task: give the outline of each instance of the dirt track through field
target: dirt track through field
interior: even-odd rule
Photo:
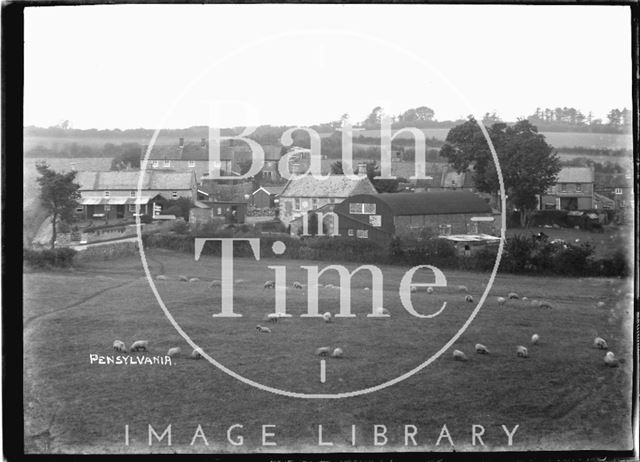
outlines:
[[[33,316],[29,318],[24,322],[23,327],[24,331],[33,321],[71,309],[83,304],[88,301],[108,291],[122,287],[136,282],[142,278],[137,278],[137,279],[124,282],[124,283],[114,285],[97,291],[69,305],[50,311]]]

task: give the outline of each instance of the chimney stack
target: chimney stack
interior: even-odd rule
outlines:
[[[206,148],[207,144],[207,139],[203,137],[202,139],[201,137],[201,148],[204,149]]]
[[[357,172],[358,176],[366,176],[367,174],[367,163],[365,162],[359,162],[358,165],[358,170]]]
[[[184,139],[185,138],[181,137],[179,139],[179,147],[182,148],[184,147]]]

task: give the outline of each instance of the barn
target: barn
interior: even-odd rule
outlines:
[[[495,234],[497,223],[494,219],[491,207],[485,200],[468,191],[436,191],[432,192],[371,194],[362,194],[349,197],[334,208],[339,220],[339,231],[341,236],[372,239],[384,245],[394,236],[413,236],[418,237],[426,233],[435,235],[474,234],[484,233]]]

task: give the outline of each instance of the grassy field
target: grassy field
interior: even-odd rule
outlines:
[[[123,366],[90,364],[89,354],[111,354],[112,341],[146,339],[151,344],[148,355],[163,354],[173,345],[190,352],[189,346],[172,327],[153,297],[137,256],[114,261],[89,263],[69,272],[35,272],[24,274],[24,376],[25,449],[33,452],[63,452],[118,452],[373,451],[417,450],[404,444],[404,425],[416,425],[419,450],[621,449],[630,447],[632,315],[626,280],[529,278],[498,274],[490,298],[454,347],[467,353],[469,362],[454,362],[449,351],[412,378],[373,394],[337,400],[305,400],[288,398],[257,390],[230,377],[207,362],[177,358],[172,366]],[[292,280],[306,281],[300,265],[326,265],[320,262],[236,259],[235,266],[235,306],[242,318],[223,319],[210,316],[220,309],[220,289],[209,284],[221,277],[218,259],[204,257],[196,263],[192,257],[167,251],[148,251],[151,272],[166,274],[170,280],[157,282],[159,292],[178,323],[207,353],[236,372],[266,385],[304,393],[335,393],[359,389],[387,381],[420,364],[445,344],[474,310],[455,287],[464,283],[478,302],[489,275],[445,271],[449,287],[413,294],[414,307],[421,313],[435,313],[445,300],[448,307],[434,319],[416,319],[403,310],[398,297],[399,282],[407,268],[384,267],[384,304],[391,312],[390,320],[369,320],[363,315],[371,310],[370,279],[359,272],[352,281],[352,311],[357,317],[325,323],[320,319],[298,317],[306,308],[306,290],[291,289]],[[267,265],[286,265],[288,270],[287,309],[294,316],[271,326],[272,334],[258,334],[254,328],[273,307],[274,292],[261,286],[274,275]],[[596,334],[607,339],[610,349],[626,361],[617,369],[603,365],[604,352],[590,347]],[[314,353],[317,346],[343,347],[344,359],[327,358],[327,383],[320,383],[320,359]],[[534,308],[526,301],[511,301],[499,307],[494,298],[512,291],[532,299],[551,301],[553,310]],[[337,289],[320,288],[320,310],[337,313],[339,296]],[[147,443],[149,423],[159,434],[171,423],[172,445]],[[227,441],[227,428],[241,423],[244,446],[232,446]],[[274,425],[276,447],[261,446],[261,425]],[[483,425],[486,448],[471,446],[472,424]],[[386,425],[388,445],[373,446],[373,425]],[[515,347],[521,344],[529,346],[529,359],[516,358]],[[492,352],[485,356],[472,352],[476,342],[484,343]],[[335,443],[332,447],[318,447],[318,425],[323,425],[323,440]],[[510,430],[519,425],[510,448],[501,424]],[[434,446],[445,424],[455,447],[445,437],[439,446]],[[210,445],[200,438],[190,445],[199,423]],[[329,272],[320,282],[338,284],[336,274]],[[533,332],[541,335],[541,345],[527,345]],[[195,283],[179,282],[180,274],[203,279]],[[351,447],[351,425],[356,425],[356,447]],[[125,446],[124,425],[129,425],[129,446]]]

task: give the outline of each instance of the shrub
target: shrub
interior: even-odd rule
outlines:
[[[145,215],[141,215],[140,218],[141,223],[145,224],[149,224],[153,222],[153,220],[151,216],[147,214],[143,214]]]
[[[115,242],[113,243],[89,247],[79,252],[76,257],[76,261],[81,262],[85,261],[106,260],[110,260],[126,256],[137,255],[138,253],[138,242]]]
[[[23,260],[28,265],[35,268],[62,267],[70,267],[77,252],[73,249],[69,248],[57,248],[53,249],[35,250],[27,249],[23,249]]]
[[[564,247],[553,255],[552,264],[553,273],[561,275],[583,275],[588,274],[591,263],[589,259],[593,253],[593,247],[588,243],[584,243],[578,246],[569,244]]]
[[[176,220],[171,223],[170,230],[178,234],[188,234],[190,230],[189,226],[184,220],[180,219]]]

